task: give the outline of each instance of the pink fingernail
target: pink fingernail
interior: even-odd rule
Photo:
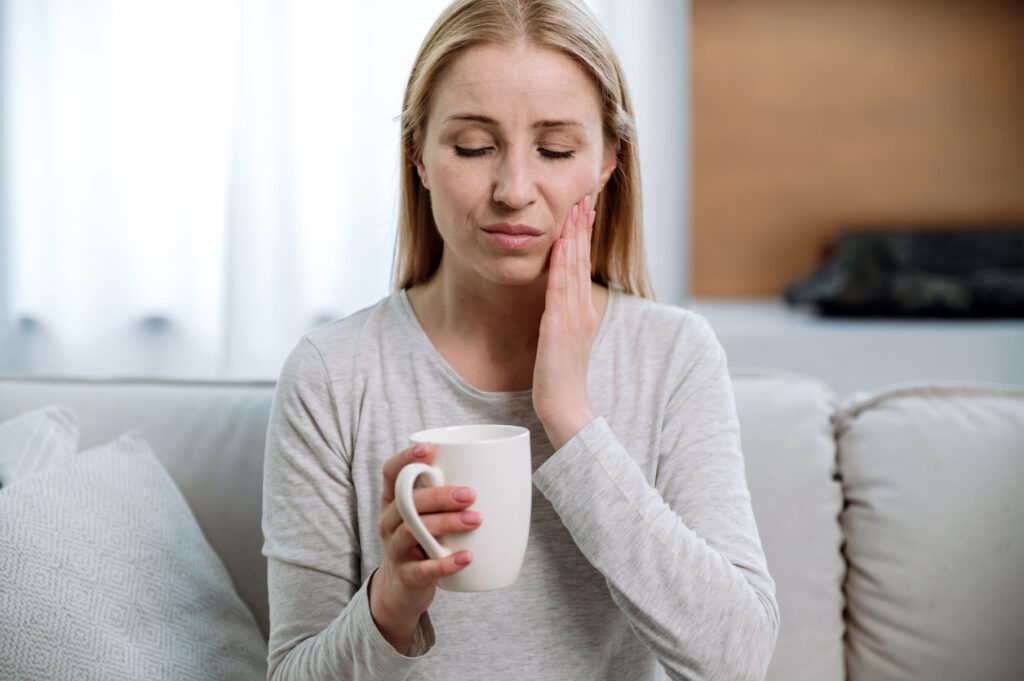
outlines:
[[[477,525],[481,520],[481,514],[476,511],[465,511],[460,514],[460,521],[466,525]]]
[[[592,228],[596,218],[596,211],[590,211],[588,219],[588,228]]]
[[[577,220],[578,216],[578,208],[579,208],[578,204],[575,204],[572,209],[571,216],[571,221],[574,222]]]
[[[471,555],[468,551],[464,551],[456,554],[454,558],[454,562],[458,565],[463,566],[468,565],[471,561]]]
[[[424,458],[426,455],[426,448],[425,444],[421,443],[415,446],[412,454],[414,458]]]

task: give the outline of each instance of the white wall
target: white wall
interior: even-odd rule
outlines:
[[[599,15],[619,55],[632,93],[639,133],[644,202],[646,250],[656,295],[660,302],[682,305],[689,296],[690,169],[690,0],[647,0],[640,2],[625,2],[613,0],[592,0],[590,4]]]
[[[6,128],[5,116],[6,108],[0,104],[0,373],[13,370],[8,352],[2,350],[10,347],[13,341],[13,332],[9,304],[10,280],[10,265],[7,238],[8,202],[6,194],[8,190],[5,139],[3,132]],[[5,92],[6,64],[3,53],[6,20],[5,3],[0,0],[0,92]]]

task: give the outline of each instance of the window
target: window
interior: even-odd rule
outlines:
[[[317,324],[372,304],[390,290],[398,173],[398,119],[405,80],[421,39],[447,0],[376,3],[299,0],[3,0],[0,66],[0,259],[0,314],[5,322],[0,371],[30,374],[272,378],[300,335]],[[666,176],[680,181],[670,192],[677,224],[661,228],[680,244],[685,230],[685,88],[650,85],[651,64],[664,62],[670,72],[682,73],[683,20],[677,2],[650,2],[625,7],[594,1],[595,10],[656,24],[664,11],[680,18],[667,51],[640,48],[641,38],[620,55],[630,73],[641,126],[642,152],[676,157],[643,164],[649,204]],[[672,92],[674,114],[646,104],[644,90]],[[668,114],[677,144],[653,144],[665,138],[647,127]],[[670,266],[675,279],[685,282],[683,251]],[[660,296],[667,297],[652,263]]]

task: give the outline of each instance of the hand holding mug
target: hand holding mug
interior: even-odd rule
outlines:
[[[472,561],[469,551],[459,551],[442,558],[427,558],[402,518],[394,501],[395,480],[404,466],[415,463],[428,464],[434,459],[435,447],[428,443],[409,447],[387,461],[383,467],[383,490],[381,502],[381,518],[378,529],[383,543],[385,558],[370,582],[370,607],[373,618],[385,639],[400,652],[407,652],[419,618],[428,608],[434,597],[438,580],[458,572]],[[462,486],[449,485],[415,490],[413,494],[414,505],[424,524],[432,534],[445,535],[468,532],[481,524],[480,513],[465,510],[475,501],[474,490]]]

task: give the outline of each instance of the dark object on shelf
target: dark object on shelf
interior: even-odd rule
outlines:
[[[792,305],[810,305],[826,316],[955,317],[1024,317],[1024,227],[994,229],[848,232],[841,235],[833,255],[806,278],[787,287],[784,298]]]

